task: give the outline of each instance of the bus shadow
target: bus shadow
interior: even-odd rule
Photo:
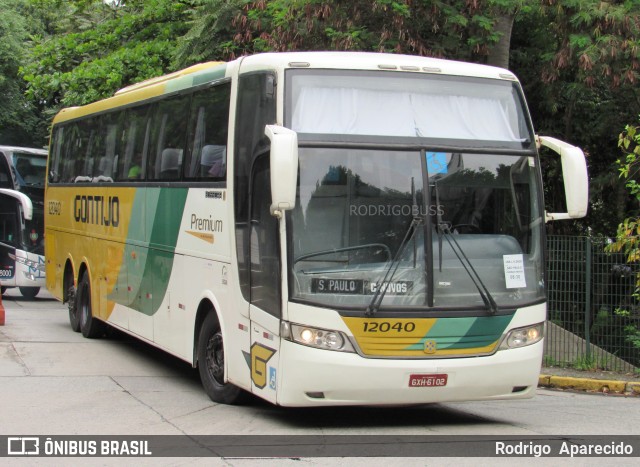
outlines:
[[[384,428],[402,427],[406,428],[425,427],[430,428],[481,425],[501,423],[498,419],[483,417],[439,404],[430,404],[394,407],[369,407],[365,406],[351,407],[286,408],[272,406],[265,402],[256,400],[253,404],[260,405],[259,409],[263,417],[270,418],[275,422],[294,428],[303,429],[316,428],[333,429]]]
[[[36,297],[32,298],[28,297],[24,297],[17,288],[13,289],[14,288],[3,291],[1,296],[3,301],[11,301],[29,304],[35,302],[56,302],[57,300],[52,296],[47,293],[40,292]]]

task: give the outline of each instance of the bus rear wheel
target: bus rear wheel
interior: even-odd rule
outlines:
[[[76,303],[75,308],[79,318],[80,330],[85,338],[95,338],[101,336],[104,331],[104,324],[100,321],[92,316],[91,289],[88,273],[85,271],[83,274],[76,293]]]
[[[19,287],[20,293],[21,291],[22,296],[28,299],[34,299],[39,292],[40,291],[40,287]]]
[[[201,328],[198,343],[198,368],[201,380],[205,391],[212,401],[227,404],[236,404],[241,402],[244,394],[242,390],[233,384],[224,382],[224,368],[225,360],[224,355],[223,336],[218,322],[213,312],[209,313],[205,319]]]

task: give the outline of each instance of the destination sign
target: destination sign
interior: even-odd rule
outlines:
[[[413,286],[413,281],[393,281],[381,283],[361,279],[335,278],[313,278],[311,284],[311,289],[312,293],[346,294],[355,295],[371,295],[377,292],[383,292],[388,295],[406,295],[410,293]]]
[[[317,278],[313,278],[312,281],[311,288],[313,293],[351,294],[358,295],[364,294],[364,280],[360,279],[339,279]]]

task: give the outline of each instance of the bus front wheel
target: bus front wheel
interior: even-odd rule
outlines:
[[[218,322],[213,312],[209,313],[203,323],[200,332],[198,342],[198,368],[201,380],[205,391],[212,401],[227,404],[235,404],[241,402],[243,391],[233,384],[224,382],[224,368],[225,360],[224,355],[223,336]]]
[[[85,338],[95,338],[101,336],[104,331],[104,326],[102,322],[92,316],[91,289],[88,273],[85,271],[79,284],[76,294],[76,303],[75,307],[76,311],[79,315],[80,330]]]

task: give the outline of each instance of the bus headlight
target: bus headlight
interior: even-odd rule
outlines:
[[[339,331],[316,328],[308,326],[304,326],[290,323],[283,321],[281,324],[281,333],[282,337],[293,342],[312,347],[321,349],[345,352],[354,352],[354,349],[346,335]]]
[[[523,347],[537,343],[544,337],[544,323],[539,323],[534,325],[511,330],[504,339],[500,347],[502,350],[506,349]]]

